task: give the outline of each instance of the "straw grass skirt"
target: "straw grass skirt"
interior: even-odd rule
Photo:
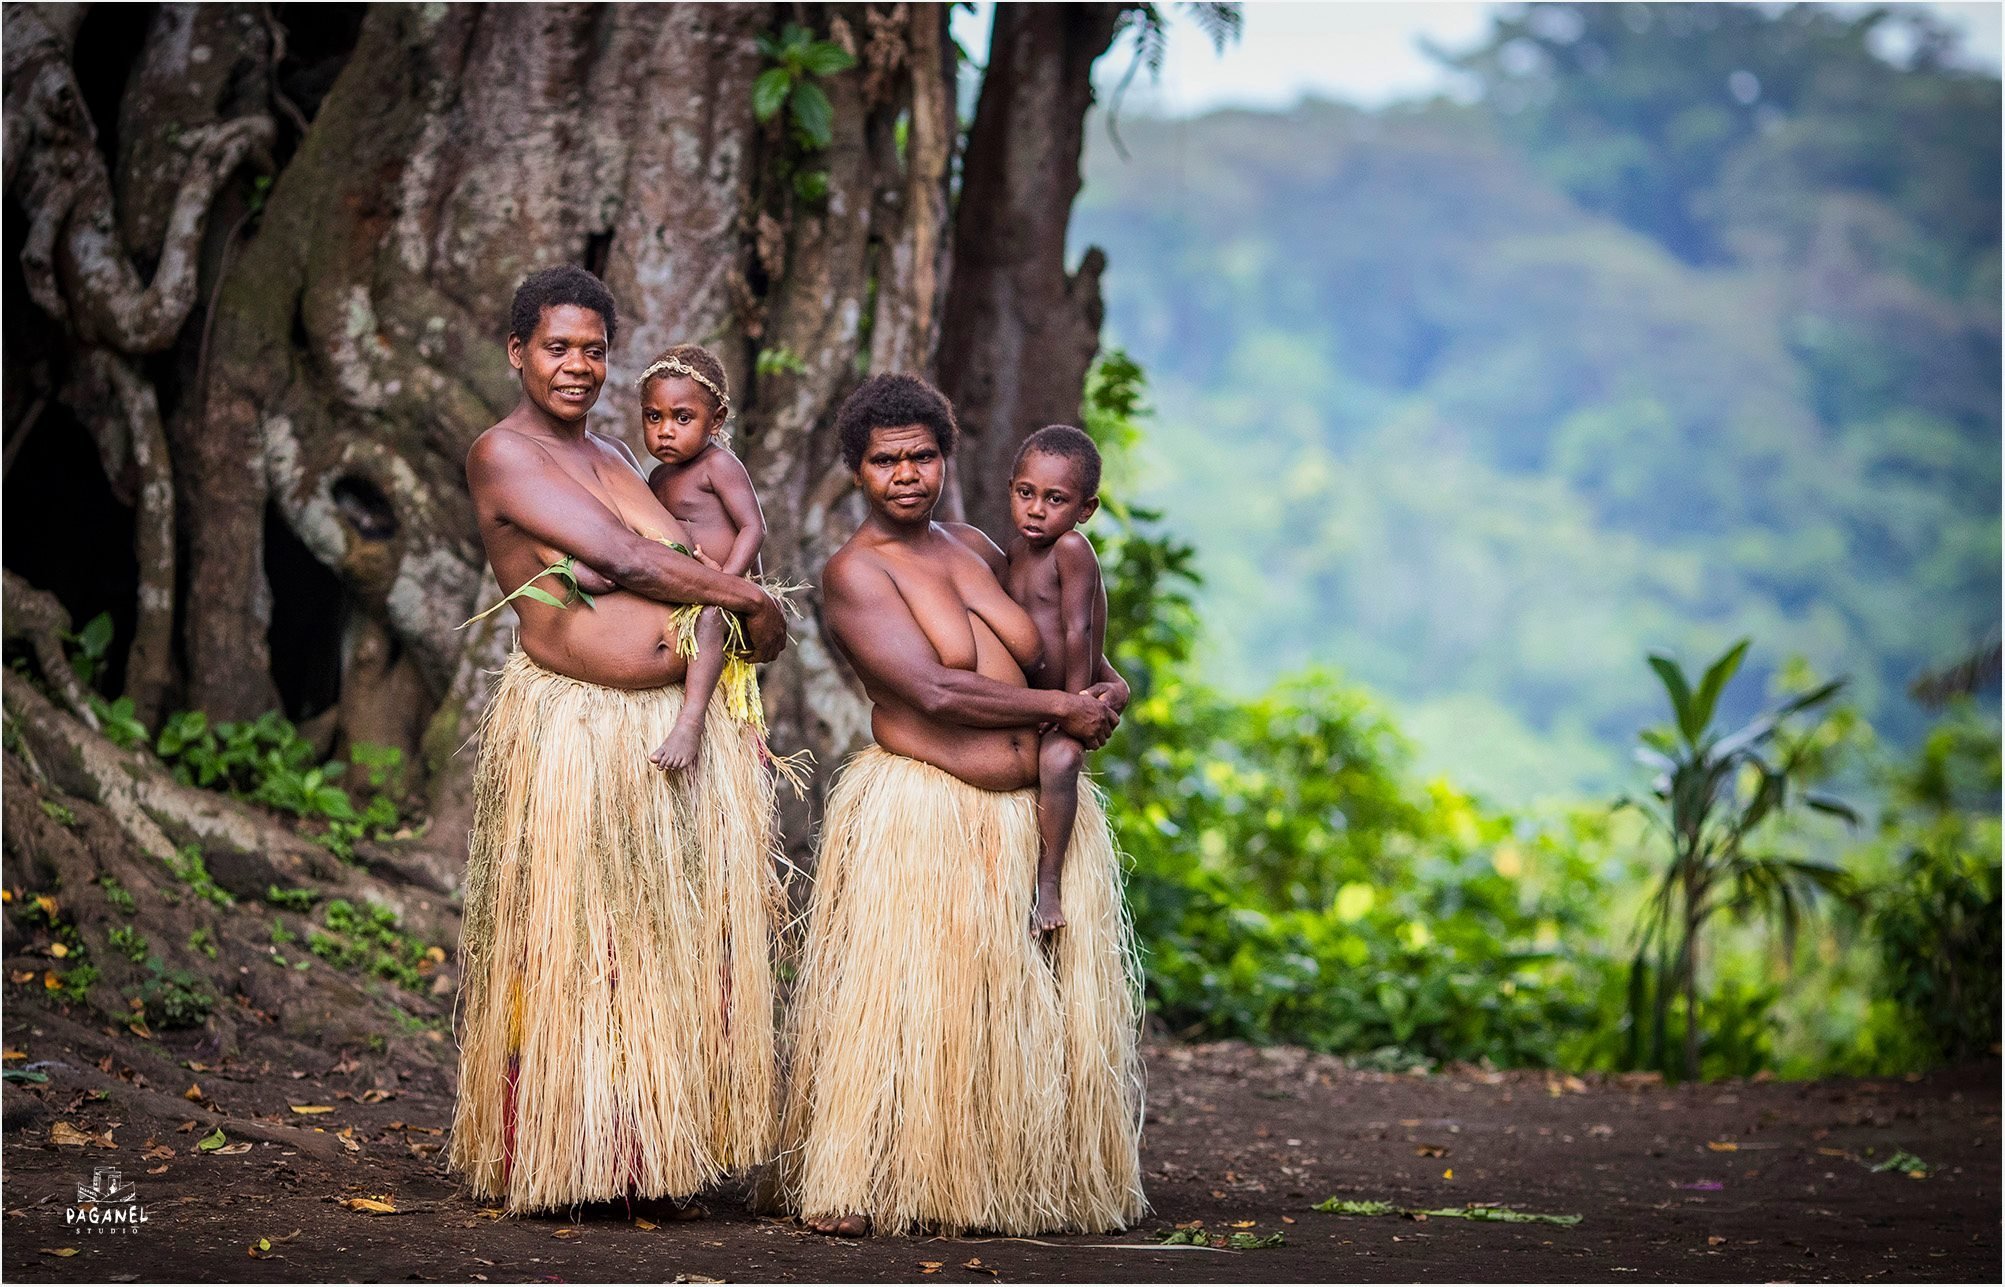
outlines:
[[[870,747],[845,764],[830,793],[791,1028],[792,1060],[777,1199],[806,1218],[866,1213],[880,1234],[927,1227],[1023,1234],[1120,1229],[1145,1211],[1137,1157],[1143,1088],[1138,1050],[1139,978],[1116,853],[1098,789],[1085,784],[1063,878],[1063,904],[1069,923],[1047,950],[1030,930],[1038,852],[1036,792],[981,791],[931,766]]]
[[[508,660],[483,725],[461,952],[464,971],[460,1080],[450,1159],[475,1193],[521,1213],[622,1196],[683,1196],[771,1157],[777,1140],[772,945],[780,897],[773,845],[774,789],[753,732],[713,702],[698,762],[682,775],[664,776],[646,758],[671,729],[684,698],[679,685],[635,692],[581,682],[541,669],[519,651]]]

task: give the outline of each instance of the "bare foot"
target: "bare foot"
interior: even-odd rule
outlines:
[[[860,1213],[851,1213],[846,1215],[821,1217],[806,1221],[808,1227],[817,1233],[829,1236],[848,1238],[861,1238],[871,1236],[871,1223],[869,1217]]]
[[[700,727],[688,726],[678,723],[664,742],[649,756],[650,760],[657,768],[667,772],[677,772],[689,768],[694,762],[701,743],[702,731]]]
[[[1061,910],[1059,890],[1056,882],[1046,883],[1039,881],[1033,915],[1036,930],[1041,933],[1047,933],[1067,925],[1068,921]]]

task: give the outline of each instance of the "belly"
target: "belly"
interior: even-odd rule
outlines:
[[[1035,728],[981,729],[935,723],[913,713],[879,702],[872,707],[872,736],[884,750],[932,765],[973,786],[987,790],[1008,791],[1037,784],[1039,735]]]
[[[593,607],[575,604],[561,612],[536,604],[522,614],[521,645],[530,658],[545,668],[582,681],[620,688],[649,688],[682,682],[687,664],[676,652],[668,607],[623,590],[597,596]]]

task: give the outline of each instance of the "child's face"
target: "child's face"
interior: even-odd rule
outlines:
[[[643,392],[642,413],[646,446],[652,456],[665,463],[678,464],[690,460],[704,448],[719,420],[719,408],[708,391],[688,376],[663,376],[650,381]]]
[[[1091,516],[1097,508],[1097,497],[1086,495],[1080,481],[1078,463],[1068,458],[1035,451],[1025,457],[1010,484],[1013,523],[1020,534],[1034,546],[1048,546]]]

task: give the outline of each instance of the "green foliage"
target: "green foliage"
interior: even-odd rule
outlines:
[[[74,634],[64,632],[63,643],[74,646],[75,650],[70,656],[70,664],[80,681],[87,687],[93,686],[106,666],[105,658],[114,635],[113,624],[109,613],[100,613]]]
[[[214,938],[213,931],[206,925],[193,931],[188,938],[187,945],[190,951],[198,952],[212,960],[216,958],[218,950]]]
[[[418,967],[425,957],[425,944],[397,931],[398,918],[392,910],[372,902],[359,909],[345,899],[330,900],[323,912],[324,930],[314,930],[308,936],[309,951],[341,969],[362,969],[415,991],[423,986]]]
[[[185,970],[164,971],[156,961],[150,965],[150,977],[137,989],[137,998],[142,1004],[142,1014],[149,1023],[164,1029],[190,1028],[202,1025],[216,1007],[217,999],[200,976]]]
[[[284,924],[283,920],[279,918],[274,918],[270,927],[270,941],[273,946],[283,946],[297,940],[298,936]]]
[[[136,912],[136,902],[131,893],[125,889],[116,877],[107,873],[99,876],[97,882],[108,905],[123,915],[130,916]]]
[[[1965,707],[1930,736],[1912,768],[1901,775],[1890,829],[1904,854],[1894,877],[1872,890],[1870,928],[1882,968],[1879,993],[1897,1007],[1904,1028],[1918,1038],[1930,1059],[1974,1058],[1994,1052],[1999,1039],[2001,976],[2000,830],[1996,813],[1977,811],[1962,803],[1971,796],[1995,802],[1999,784],[1999,736],[1996,724],[1986,724]]]
[[[307,912],[322,896],[319,891],[307,888],[281,889],[275,885],[269,885],[264,899],[268,904],[296,912]]]
[[[758,376],[765,377],[782,374],[801,375],[806,374],[808,367],[798,354],[783,345],[760,350],[755,361],[755,371]]]
[[[214,883],[207,870],[201,849],[192,843],[179,848],[169,863],[170,868],[179,880],[186,884],[200,897],[220,907],[234,906],[234,897]]]
[[[354,844],[365,836],[383,837],[399,825],[400,811],[385,789],[393,786],[404,766],[401,749],[360,743],[351,746],[348,760],[317,764],[313,747],[280,715],[271,711],[251,721],[211,723],[203,711],[185,711],[168,717],[154,748],[182,783],[215,789],[304,818],[325,821],[326,829],[316,839],[345,860],[353,857]],[[348,791],[338,784],[351,763],[362,769],[373,794],[359,811]],[[522,593],[544,593],[528,585]]]
[[[108,945],[135,963],[142,963],[146,958],[151,947],[146,938],[130,925],[119,925],[110,930],[107,937]]]
[[[75,813],[65,805],[57,801],[43,800],[39,802],[41,810],[46,816],[66,829],[74,829],[78,823]]]
[[[797,23],[786,23],[777,39],[763,34],[756,39],[759,51],[770,65],[755,80],[752,92],[754,115],[763,124],[786,112],[790,120],[792,137],[803,153],[826,149],[832,140],[834,111],[826,92],[814,81],[852,68],[857,60],[836,42],[817,39],[812,31]]]
[[[59,984],[47,994],[66,1004],[87,1004],[89,991],[101,974],[95,965],[85,962],[55,974]]]
[[[1640,812],[1669,855],[1639,923],[1630,983],[1631,1060],[1672,1073],[1668,1024],[1676,995],[1683,994],[1683,1075],[1700,1076],[1699,970],[1702,941],[1715,916],[1764,919],[1776,929],[1785,955],[1792,955],[1801,918],[1821,893],[1849,897],[1852,886],[1842,871],[1826,863],[1774,852],[1760,845],[1797,803],[1856,822],[1850,806],[1806,788],[1815,778],[1816,729],[1785,739],[1784,721],[1817,710],[1841,689],[1843,680],[1814,685],[1730,732],[1714,726],[1720,698],[1748,652],[1745,638],[1717,658],[1694,684],[1672,657],[1654,653],[1647,659],[1669,699],[1672,727],[1644,729],[1636,756],[1655,774],[1651,789],[1654,803],[1626,797],[1617,804]],[[1734,989],[1727,1009],[1716,1016],[1723,1038],[1761,1061],[1760,1022],[1773,993]],[[1647,1058],[1641,1044],[1647,1027],[1651,1042]]]
[[[94,693],[87,693],[86,698],[100,722],[102,735],[123,750],[145,745],[151,738],[150,730],[137,718],[135,705],[131,698],[123,696],[109,702]]]
[[[1998,622],[1998,80],[1920,60],[1901,70],[1873,56],[1852,15],[1817,7],[1683,6],[1645,12],[1629,5],[1503,13],[1555,51],[1488,41],[1526,83],[1473,105],[1413,104],[1366,112],[1331,104],[1127,126],[1133,161],[1119,164],[1093,132],[1072,243],[1108,249],[1106,336],[1149,369],[1159,407],[1125,500],[1163,511],[1202,555],[1203,664],[1221,688],[1248,694],[1314,661],[1384,694],[1433,769],[1498,800],[1617,790],[1632,730],[1655,716],[1632,668],[1648,647],[1712,656],[1741,634],[1851,677],[1859,709],[1897,746],[1917,745],[1929,718],[1904,697],[1913,677],[1967,651]],[[1643,214],[1655,203],[1696,229],[1704,250],[1685,258],[1676,228]],[[1611,196],[1584,210],[1568,176],[1579,170]],[[1744,69],[1761,82],[1751,107],[1736,101],[1728,81]],[[1670,187],[1630,198],[1602,178]],[[1757,679],[1726,715],[1745,718],[1766,676]],[[1725,135],[1697,128],[1719,110],[1733,117]],[[1566,129],[1542,126],[1548,89]]]

